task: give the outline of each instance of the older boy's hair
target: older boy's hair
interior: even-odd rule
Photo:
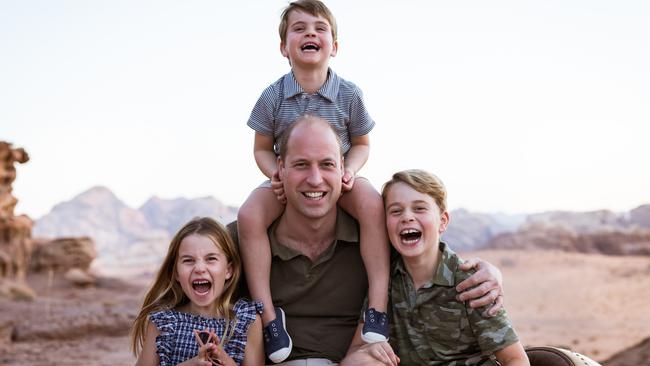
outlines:
[[[415,169],[406,170],[395,173],[390,180],[383,185],[382,190],[382,197],[385,202],[389,189],[393,184],[401,182],[409,186],[420,193],[431,196],[439,207],[441,213],[446,211],[446,205],[447,191],[442,181],[436,176],[423,170]]]
[[[324,3],[318,0],[296,0],[298,1],[291,2],[283,11],[279,28],[280,37],[282,42],[286,42],[286,35],[288,27],[288,20],[289,16],[292,11],[300,11],[315,16],[321,16],[329,22],[331,29],[333,41],[337,41],[337,26],[335,18],[331,12]]]
[[[309,114],[303,114],[296,119],[291,125],[284,130],[278,141],[279,145],[279,155],[282,160],[285,160],[287,152],[288,147],[288,143],[292,133],[296,126],[303,123],[316,123],[320,122],[327,125],[334,135],[336,139],[339,150],[341,156],[343,156],[343,152],[342,141],[335,128],[328,122],[324,118],[317,116]]]

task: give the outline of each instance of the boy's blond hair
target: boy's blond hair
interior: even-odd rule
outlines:
[[[388,192],[392,185],[396,183],[403,183],[423,194],[431,196],[439,207],[441,213],[446,212],[446,205],[447,191],[442,181],[436,176],[423,170],[415,169],[406,170],[395,173],[390,180],[383,185],[382,190],[382,197],[385,203]]]
[[[296,0],[298,1],[291,2],[284,10],[281,16],[281,21],[279,27],[279,32],[281,40],[284,44],[286,41],[286,35],[288,27],[288,20],[289,16],[292,11],[300,11],[315,16],[321,16],[329,22],[331,29],[333,41],[337,41],[337,27],[335,18],[331,12],[324,3],[318,0]]]

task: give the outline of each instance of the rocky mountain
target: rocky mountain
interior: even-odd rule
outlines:
[[[135,269],[152,269],[164,255],[170,239],[183,223],[196,216],[210,216],[225,224],[236,218],[236,208],[226,206],[214,198],[208,197],[193,199],[178,198],[169,200],[153,197],[138,209],[131,208],[118,198],[107,187],[93,187],[68,201],[57,204],[48,214],[35,221],[33,236],[47,238],[77,236],[86,236],[92,238],[96,245],[98,253],[97,266],[101,268],[116,268],[131,267]]]
[[[493,237],[486,246],[490,248],[521,249],[549,249],[587,253],[598,253],[610,255],[650,255],[650,205],[642,205],[628,212],[619,214],[606,210],[583,212],[554,211],[529,215],[521,226],[515,231],[502,233]]]
[[[458,209],[450,211],[450,224],[441,239],[447,242],[455,251],[462,251],[479,249],[487,244],[494,236],[502,233],[515,231],[525,219],[525,215],[492,214],[471,212],[465,209]]]

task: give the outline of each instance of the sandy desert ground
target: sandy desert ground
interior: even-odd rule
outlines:
[[[618,257],[547,251],[490,250],[463,254],[464,257],[479,256],[501,267],[505,277],[506,307],[524,344],[529,346],[552,345],[572,349],[601,362],[617,352],[633,345],[650,336],[650,257]],[[129,350],[128,328],[137,310],[145,281],[141,278],[128,283],[113,279],[102,279],[94,288],[76,289],[68,287],[62,279],[56,277],[51,281],[44,275],[29,277],[30,284],[40,294],[37,300],[30,302],[12,302],[0,299],[0,366],[75,365],[132,365],[134,360]]]

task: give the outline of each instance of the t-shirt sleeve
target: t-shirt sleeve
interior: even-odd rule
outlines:
[[[518,341],[518,338],[507,316],[505,309],[500,310],[496,316],[492,317],[484,317],[483,314],[489,307],[489,305],[475,309],[466,304],[467,315],[470,326],[484,354],[491,354],[505,347]],[[456,284],[470,276],[474,271],[464,272],[457,268]]]
[[[355,87],[350,106],[350,122],[348,127],[350,136],[353,137],[362,136],[367,134],[374,128],[375,124],[374,120],[370,116],[366,108],[363,98],[363,92],[357,87]]]
[[[160,360],[160,366],[173,366],[172,358],[171,357],[174,347],[174,339],[175,327],[177,321],[171,312],[163,311],[157,311],[159,312],[154,312],[149,315],[149,319],[156,327],[160,333],[156,338],[156,351]]]
[[[271,85],[265,89],[259,98],[254,107],[249,118],[247,125],[255,131],[268,136],[274,136],[275,124],[274,112],[277,99],[278,98],[277,93],[273,85]]]

